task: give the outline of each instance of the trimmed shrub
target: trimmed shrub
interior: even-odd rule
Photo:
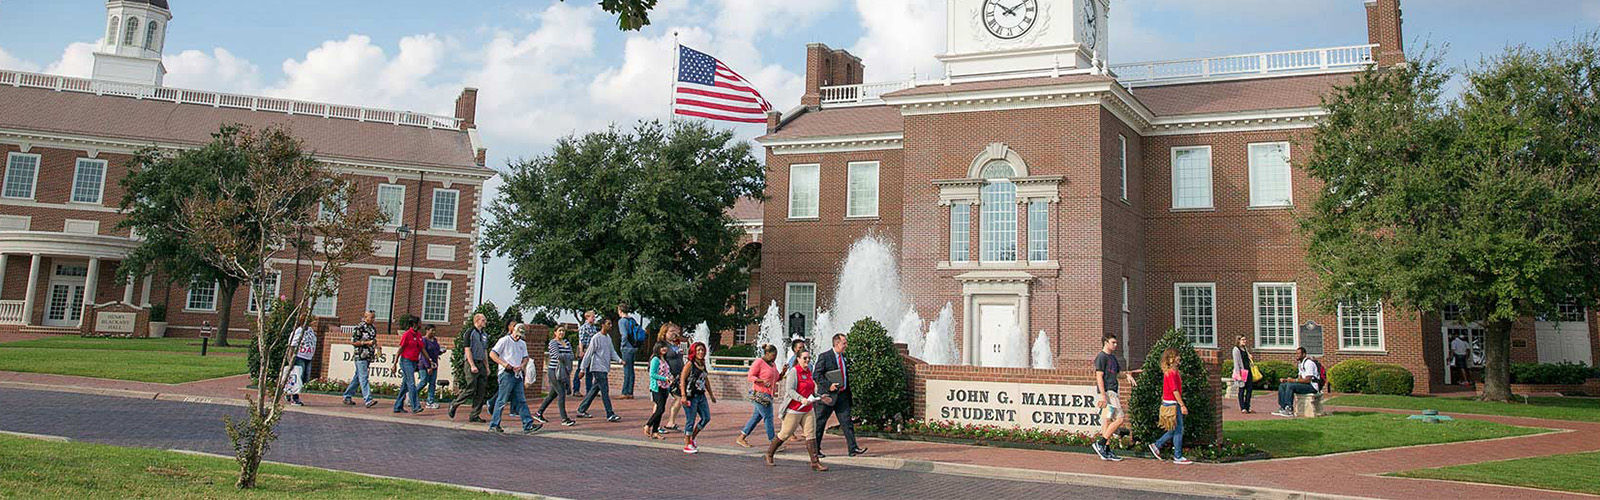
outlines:
[[[870,318],[865,318],[853,324],[847,336],[848,347],[846,351],[852,397],[852,417],[868,425],[883,429],[896,429],[900,423],[912,417],[913,400],[910,385],[909,375],[901,358],[886,330],[880,323]]]
[[[1351,359],[1339,363],[1327,369],[1327,374],[1331,385],[1331,389],[1347,393],[1363,393],[1367,391],[1366,385],[1368,376],[1375,364],[1369,361],[1358,359]]]
[[[1368,374],[1366,385],[1367,393],[1371,394],[1392,395],[1410,395],[1414,387],[1415,381],[1414,376],[1409,370],[1393,365],[1379,365]]]
[[[1564,363],[1516,363],[1511,365],[1510,370],[1511,383],[1520,384],[1545,384],[1574,385],[1583,384],[1586,378],[1590,377],[1591,369],[1585,365],[1576,363],[1562,362]]]
[[[714,351],[715,355],[721,357],[747,357],[751,358],[756,357],[756,346],[753,344],[741,344],[722,348]]]
[[[1259,384],[1260,388],[1266,390],[1277,390],[1279,384],[1279,380],[1283,378],[1292,378],[1298,375],[1298,371],[1292,363],[1273,360],[1257,361],[1255,366],[1262,374],[1262,379]]]
[[[1146,443],[1155,442],[1165,431],[1157,425],[1162,389],[1161,354],[1168,348],[1176,348],[1180,354],[1179,371],[1183,379],[1182,394],[1189,413],[1184,416],[1184,442],[1196,445],[1217,443],[1218,417],[1213,397],[1219,397],[1211,389],[1212,379],[1218,375],[1209,373],[1191,344],[1180,329],[1169,329],[1150,349],[1129,400],[1130,416],[1134,439]]]

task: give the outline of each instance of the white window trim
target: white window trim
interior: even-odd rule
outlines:
[[[1246,151],[1247,167],[1247,188],[1249,192],[1249,208],[1280,208],[1293,207],[1293,168],[1291,160],[1291,143],[1287,141],[1264,142],[1248,143]],[[1288,184],[1286,202],[1281,204],[1257,204],[1254,181],[1254,157],[1253,150],[1258,146],[1279,146],[1283,147],[1286,172]]]
[[[1300,346],[1298,311],[1298,288],[1296,282],[1254,282],[1252,286],[1252,295],[1251,310],[1253,321],[1252,338],[1255,349],[1269,351],[1293,351]],[[1262,287],[1279,287],[1286,286],[1290,288],[1291,292],[1292,311],[1291,315],[1292,335],[1291,346],[1276,346],[1266,347],[1261,345],[1260,332],[1261,320],[1259,308],[1259,292]]]
[[[193,302],[192,298],[194,289],[194,285],[191,279],[190,287],[186,288],[184,307],[183,310],[187,312],[216,312],[219,299],[219,283],[215,281],[211,282],[212,295],[211,308],[192,308],[191,305]]]
[[[966,223],[961,229],[961,233],[966,237],[962,244],[963,252],[966,258],[959,260],[954,260],[955,240],[955,226],[951,226],[947,236],[950,240],[946,253],[946,257],[950,262],[965,263],[972,262],[972,257],[971,233],[973,205],[964,200],[959,200],[950,205],[950,210],[947,216],[947,224],[952,224],[957,206],[964,207]]]
[[[104,205],[104,188],[106,179],[109,174],[109,163],[105,160],[86,158],[77,158],[74,165],[74,171],[72,181],[72,187],[68,197],[68,202],[73,204],[92,205]],[[79,174],[85,162],[98,163],[101,169],[100,181],[97,187],[96,200],[92,202],[76,200]]]
[[[449,280],[425,280],[424,285],[424,294],[422,301],[421,322],[435,324],[449,324],[450,318],[451,299],[453,290],[453,282]],[[443,319],[435,320],[427,319],[427,290],[429,284],[437,284],[441,283],[445,285],[445,293]]]
[[[404,224],[406,193],[407,186],[400,184],[380,183],[375,195],[375,201],[381,213],[383,206],[381,194],[385,187],[398,187],[400,191],[398,211],[399,215],[393,223],[389,221],[386,213],[383,223],[385,227],[393,228]]]
[[[1050,234],[1051,212],[1049,200],[1035,199],[1026,202],[1027,223],[1027,254],[1025,260],[1030,263],[1050,262],[1051,238]],[[1036,202],[1044,205],[1044,230],[1043,251],[1045,255],[1044,259],[1033,259],[1033,237],[1035,229],[1033,225],[1033,206]]]
[[[42,156],[38,154],[12,152],[7,155],[6,169],[2,177],[0,175],[0,197],[8,199],[33,200],[37,198],[38,187],[37,182],[40,170],[42,170]],[[9,179],[10,175],[11,161],[12,157],[32,157],[35,164],[30,189],[30,196],[26,197],[19,197],[4,195],[6,190],[5,181]]]
[[[846,202],[847,207],[846,214],[846,219],[871,219],[879,217],[879,208],[881,204],[881,163],[877,161],[856,161],[847,163]],[[872,210],[870,214],[854,214],[855,208],[851,194],[855,173],[854,167],[858,165],[868,165],[872,165],[875,178],[873,184],[874,189]],[[820,195],[820,183],[819,185],[819,197]]]
[[[1130,296],[1130,286],[1129,279],[1125,276],[1121,277],[1122,289],[1122,296],[1121,311],[1127,313],[1131,312],[1129,300]],[[1213,293],[1213,302],[1215,302],[1214,291]]]
[[[813,282],[785,282],[785,298],[783,315],[786,326],[790,314],[794,313],[791,306],[791,296],[795,287],[800,286],[809,286],[811,290],[812,302],[812,310],[807,312],[805,316],[806,320],[806,326],[808,330],[815,325],[817,310],[817,285]]]
[[[821,192],[820,187],[821,175],[820,163],[805,163],[803,164],[793,164],[789,165],[789,176],[787,218],[797,220],[816,220],[820,218],[820,198]],[[812,215],[799,216],[795,215],[795,191],[794,172],[797,167],[812,167],[816,168],[817,174],[817,191],[815,207],[816,213]]]
[[[1211,145],[1202,146],[1182,146],[1172,147],[1170,151],[1169,167],[1171,182],[1171,211],[1206,211],[1215,209],[1215,179],[1214,158]],[[1208,158],[1207,169],[1211,187],[1208,205],[1192,207],[1178,207],[1178,174],[1177,159],[1179,151],[1194,151],[1196,150],[1206,150]]]
[[[430,223],[430,229],[435,230],[440,230],[455,231],[459,225],[460,213],[459,211],[460,191],[456,189],[449,189],[435,188],[433,192],[432,206],[429,211]],[[455,195],[453,204],[451,225],[447,226],[443,226],[437,225],[435,211],[439,202],[438,197],[441,192],[449,192]]]
[[[247,304],[246,313],[252,313],[258,312],[255,308],[255,287],[253,284],[247,288]],[[273,281],[274,285],[274,289],[272,295],[273,299],[281,295],[282,275],[281,271],[273,270],[268,273],[277,276]]]
[[[1205,287],[1210,289],[1212,300],[1211,322],[1212,334],[1212,342],[1208,344],[1194,344],[1195,347],[1216,348],[1217,340],[1220,335],[1218,324],[1218,297],[1215,282],[1175,282],[1173,286],[1174,329],[1181,329],[1183,325],[1181,319],[1182,311],[1180,290],[1184,287]]]
[[[367,304],[366,310],[373,311],[377,320],[388,320],[390,303],[380,304],[375,306],[372,302],[373,298],[373,282],[386,280],[391,284],[390,299],[394,301],[395,284],[394,275],[388,276],[369,276],[366,293]]]
[[[1128,189],[1127,142],[1125,136],[1119,133],[1118,138],[1119,142],[1120,164],[1121,194],[1120,200],[1124,202],[1129,202]]]
[[[1340,302],[1337,307],[1337,323],[1338,351],[1363,352],[1386,352],[1386,331],[1384,323],[1384,310],[1382,302],[1376,303],[1377,313],[1378,343],[1377,347],[1344,347],[1344,337],[1345,302]]]
[[[338,317],[338,298],[342,288],[336,284],[333,290],[332,295],[324,297],[318,297],[313,300],[319,305],[325,301],[330,305],[331,313],[327,314],[317,314],[316,307],[312,307],[312,312],[315,317]],[[316,276],[314,273],[311,279],[315,280]]]

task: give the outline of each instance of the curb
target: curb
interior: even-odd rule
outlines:
[[[532,500],[569,500],[564,498],[489,488],[453,484],[431,481],[382,475],[288,463],[266,460],[262,460],[262,464],[271,464],[290,467],[311,469],[350,474],[371,478],[419,483],[466,490],[491,494],[503,495]],[[180,449],[167,449],[166,451],[187,455],[234,460],[234,457],[219,454]]]
[[[23,438],[40,440],[45,441],[61,443],[66,443],[71,441],[69,437],[26,433],[0,430],[0,434]]]
[[[1265,500],[1355,500],[1368,498],[1259,487],[1240,486],[1170,480],[1022,469],[884,457],[830,457],[829,463],[877,469],[910,471],[967,477],[1066,485],[1097,486],[1151,492]],[[243,400],[132,391],[0,381],[0,388],[62,392],[192,403],[246,406]],[[488,432],[483,424],[424,421],[386,415],[366,415],[303,407],[285,407],[286,411],[324,416],[484,432]],[[575,432],[537,433],[531,436],[587,442],[676,450],[681,447],[668,442],[642,442],[636,439],[598,435]],[[761,451],[714,447],[701,447],[701,453],[757,458],[765,455]],[[794,462],[808,462],[809,458],[791,455],[777,455],[776,459]]]

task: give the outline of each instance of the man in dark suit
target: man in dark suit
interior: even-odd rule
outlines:
[[[846,335],[841,333],[833,336],[832,340],[833,350],[816,355],[813,368],[813,378],[817,383],[818,391],[824,393],[823,398],[815,404],[815,409],[817,422],[813,446],[817,446],[820,458],[821,440],[824,434],[830,414],[836,413],[838,421],[849,447],[849,457],[864,454],[867,450],[857,446],[850,415],[851,403],[851,390],[849,382],[849,362],[845,355],[846,345]]]

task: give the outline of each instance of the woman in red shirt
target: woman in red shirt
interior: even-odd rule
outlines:
[[[402,335],[400,343],[399,355],[391,366],[392,371],[398,367],[402,380],[393,410],[396,413],[402,413],[404,403],[409,395],[412,405],[411,413],[419,413],[423,410],[418,397],[420,388],[415,377],[418,367],[418,360],[421,356],[424,344],[421,334],[416,329],[417,319],[408,317],[406,321],[406,330]]]
[[[772,404],[775,395],[774,390],[779,380],[779,373],[773,364],[777,355],[776,347],[766,343],[762,348],[762,356],[753,362],[747,374],[747,379],[753,384],[746,398],[754,405],[754,412],[743,428],[736,444],[748,448],[752,446],[747,442],[747,437],[754,429],[757,423],[764,422],[766,432],[770,442],[776,439],[774,429]]]
[[[808,437],[814,434],[815,420],[811,412],[814,400],[815,385],[810,368],[811,353],[801,350],[796,356],[792,386],[787,387],[789,400],[780,432],[770,445],[765,455],[766,463],[770,466],[775,465],[774,456],[778,449],[799,430],[799,439],[807,440],[811,467],[819,472],[829,470],[820,463],[818,445]]]
[[[1152,453],[1157,459],[1161,459],[1160,449],[1170,440],[1173,445],[1174,464],[1188,464],[1193,463],[1184,457],[1182,451],[1183,417],[1188,411],[1182,397],[1182,377],[1178,370],[1179,356],[1177,349],[1169,348],[1162,353],[1160,364],[1163,372],[1162,410],[1176,406],[1175,419],[1175,426],[1164,434],[1154,443],[1149,446]]]

